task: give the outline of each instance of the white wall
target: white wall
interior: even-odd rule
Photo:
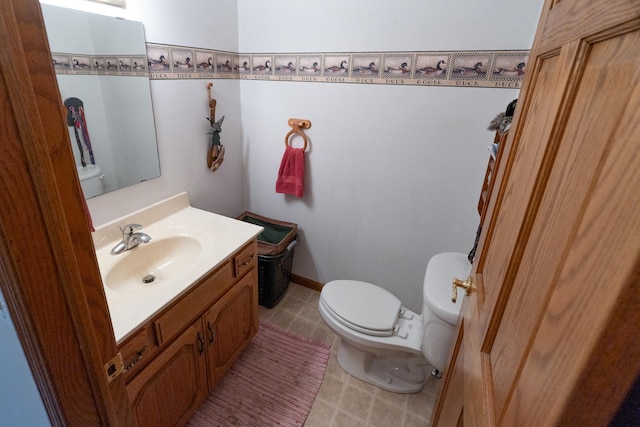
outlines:
[[[0,426],[43,427],[51,425],[43,403],[38,391],[31,371],[6,306],[2,292],[0,291],[0,413]]]
[[[428,258],[442,251],[468,252],[472,247],[478,222],[477,203],[488,156],[485,146],[493,140],[493,134],[485,130],[489,121],[519,94],[509,89],[367,85],[241,81],[242,122],[246,177],[245,189],[248,209],[260,214],[300,224],[301,241],[294,258],[294,273],[323,283],[338,278],[372,281],[393,292],[412,310],[421,311],[423,275]],[[480,2],[468,0],[435,3],[416,0],[368,2],[353,0],[330,0],[314,3],[289,0],[260,1],[244,0],[238,1],[240,52],[333,52],[497,49],[529,49],[542,2],[517,3],[506,1]],[[311,147],[306,154],[305,197],[301,199],[274,193],[275,182],[290,117],[310,119],[313,127],[307,131]]]
[[[406,51],[526,49],[531,46],[543,1],[516,2],[505,0],[383,0],[364,2],[360,0],[327,0],[319,2],[288,0],[238,0],[240,51],[254,53],[279,51],[288,52],[354,52],[408,50]]]

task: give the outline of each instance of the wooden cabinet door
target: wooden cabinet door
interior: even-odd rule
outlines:
[[[457,348],[463,353],[447,372],[432,420],[436,426],[457,425],[461,419],[465,426],[607,426],[640,370],[640,337],[636,331],[640,320],[640,295],[638,291],[640,263],[640,2],[617,0],[607,1],[547,0],[527,67],[525,83],[504,155],[507,160],[498,172],[499,190],[492,195],[472,272],[476,288],[465,298]],[[462,372],[463,383],[456,394],[448,386],[454,387]],[[462,393],[463,407],[452,408]]]
[[[252,272],[247,275],[237,284],[203,316],[203,326],[208,346],[207,354],[210,390],[216,383],[229,368],[239,355],[246,347],[249,341],[257,333],[257,290],[255,274]]]
[[[126,386],[133,409],[135,422],[140,426],[168,426],[183,425],[204,400],[208,394],[206,368],[205,342],[201,327],[200,321],[196,321],[170,345],[165,349]]]

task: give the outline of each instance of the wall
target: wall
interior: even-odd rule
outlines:
[[[323,283],[338,278],[372,281],[393,292],[412,310],[421,311],[421,289],[426,263],[431,256],[444,251],[468,252],[472,246],[479,218],[476,207],[488,156],[487,146],[494,136],[485,130],[490,120],[518,95],[518,90],[457,87],[431,87],[241,81],[243,140],[246,173],[245,198],[248,209],[260,214],[300,224],[301,242],[295,253],[294,273]],[[516,4],[504,0],[491,3],[459,0],[452,2],[393,1],[364,4],[356,0],[333,0],[314,2],[240,0],[238,4],[240,52],[370,52],[414,50],[463,50],[530,49],[542,2]],[[274,188],[290,117],[310,119],[313,127],[307,131],[311,146],[306,154],[305,195],[302,199],[275,193]],[[286,24],[274,25],[287,17]]]
[[[21,345],[6,306],[2,292],[0,292],[0,344],[0,376],[2,380],[0,384],[0,425],[4,426],[43,427],[51,425],[43,403],[41,399]]]

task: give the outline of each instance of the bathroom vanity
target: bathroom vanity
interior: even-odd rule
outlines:
[[[184,424],[198,407],[245,348],[258,329],[257,236],[263,228],[189,207],[185,193],[99,228],[93,235],[119,352],[129,398],[137,425],[169,425]],[[118,226],[131,223],[145,224],[143,231],[152,237],[150,242],[116,255],[107,253],[121,236]],[[150,283],[144,283],[141,279],[151,275],[157,278]]]

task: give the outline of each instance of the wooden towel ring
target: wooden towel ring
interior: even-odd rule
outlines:
[[[305,134],[300,128],[307,129],[311,127],[311,121],[303,119],[298,119],[290,118],[287,124],[293,128],[286,134],[285,139],[285,146],[289,146],[289,137],[295,134],[300,135],[303,139],[304,144],[303,146],[303,150],[306,151],[308,143],[307,138]]]

